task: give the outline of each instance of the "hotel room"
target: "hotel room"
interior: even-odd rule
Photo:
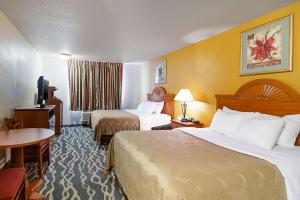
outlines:
[[[97,200],[217,200],[221,199],[244,200],[300,200],[300,37],[300,0],[230,0],[226,1],[190,0],[183,1],[175,0],[130,0],[116,1],[94,0],[87,1],[73,0],[0,0],[0,200],[20,199],[37,200],[68,200]]]

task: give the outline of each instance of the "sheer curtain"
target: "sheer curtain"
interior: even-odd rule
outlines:
[[[99,62],[91,61],[69,60],[68,63],[69,81],[70,101],[70,110],[77,111],[88,111],[103,109],[107,110],[114,109],[120,109],[121,105],[122,85],[123,64],[119,63]]]

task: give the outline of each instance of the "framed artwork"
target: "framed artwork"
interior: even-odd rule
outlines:
[[[166,73],[167,75],[166,70],[167,70],[166,65],[166,60],[162,60],[164,61],[161,61],[155,64],[155,84],[162,84],[166,83]]]
[[[241,33],[241,53],[240,76],[247,75],[270,73],[292,71],[292,32],[293,14],[269,23],[251,29]]]

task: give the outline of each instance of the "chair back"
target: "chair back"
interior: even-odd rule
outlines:
[[[23,128],[23,122],[22,117],[18,116],[14,116],[6,118],[5,119],[6,126],[8,130],[19,129]]]

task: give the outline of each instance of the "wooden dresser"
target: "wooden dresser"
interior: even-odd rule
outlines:
[[[23,121],[23,127],[26,128],[44,128],[51,129],[55,130],[55,126],[57,122],[58,123],[55,119],[55,105],[49,105],[44,108],[37,108],[34,106],[23,107],[17,108],[15,110],[15,115],[18,115],[22,117]],[[56,133],[58,132],[55,131],[56,134],[60,134],[60,132]]]
[[[56,119],[55,128],[55,134],[61,134],[61,126],[63,123],[63,103],[59,98],[55,97],[54,93],[57,89],[57,88],[53,86],[49,86],[48,91],[48,100],[46,101],[47,105],[54,105],[56,106],[54,111],[55,113],[55,121]]]
[[[46,128],[55,130],[55,135],[60,135],[61,133],[61,128],[63,117],[63,102],[59,99],[54,96],[54,91],[58,90],[55,87],[51,86],[48,89],[48,100],[46,101],[46,105],[48,105],[44,108],[37,108],[34,106],[23,107],[17,108],[15,110],[15,115],[18,115],[22,117],[24,125],[24,128]]]

